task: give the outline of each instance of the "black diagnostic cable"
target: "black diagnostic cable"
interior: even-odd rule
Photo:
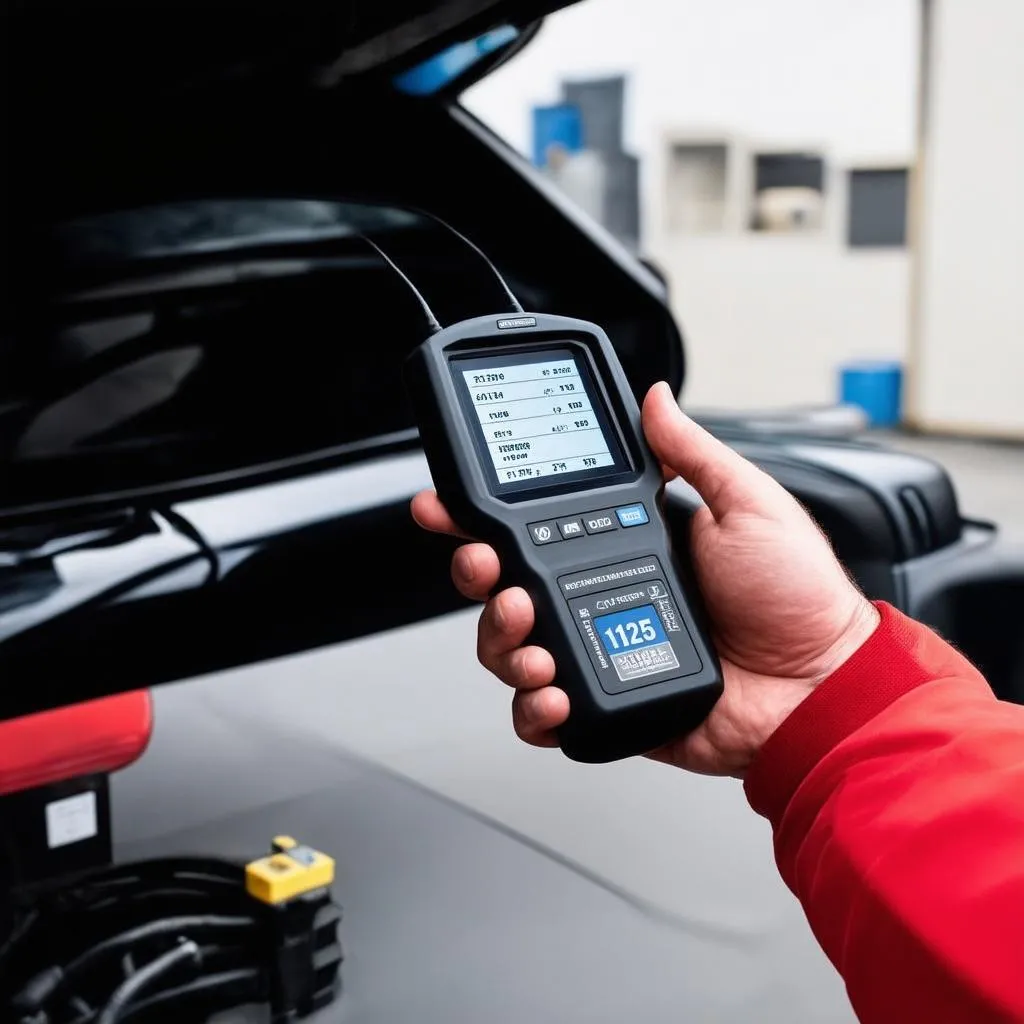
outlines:
[[[272,857],[265,857],[245,865],[204,858],[166,858],[104,869],[65,880],[59,887],[23,892],[13,907],[13,934],[0,950],[0,1020],[28,1024],[117,1024],[132,1020],[177,1024],[185,1020],[205,1020],[212,1014],[244,1004],[267,1004],[276,1024],[296,1020],[328,1004],[337,996],[337,972],[344,955],[336,935],[341,913],[324,882],[318,853],[293,842],[279,847],[275,839],[273,858],[294,847],[301,857],[313,856],[312,867],[303,859],[294,861],[316,878],[310,889],[268,900],[249,890],[249,872]],[[186,942],[199,950],[198,958],[178,952]]]
[[[364,234],[362,238],[381,258],[396,275],[402,280],[419,304],[427,322],[430,333],[436,333],[443,328],[424,297],[409,278],[376,242]]]
[[[199,946],[193,940],[184,940],[179,945],[158,957],[133,973],[116,989],[96,1019],[96,1024],[120,1024],[131,1004],[137,1000],[139,995],[182,965],[187,964],[197,971],[203,965]]]
[[[32,928],[39,919],[39,911],[33,908],[15,920],[7,937],[0,947],[0,965],[4,960],[30,932]]]
[[[443,219],[428,211],[412,207],[412,212],[419,214],[438,225],[472,251],[479,261],[483,263],[504,294],[513,313],[523,315],[524,309],[505,279],[491,260],[474,242]],[[442,330],[442,326],[421,292],[409,277],[374,239],[365,233],[360,236],[368,245],[372,247],[388,266],[403,282],[414,297],[423,312],[430,334],[434,334]]]
[[[500,272],[491,260],[480,247],[450,224],[438,216],[422,209],[416,209],[415,212],[419,213],[436,223],[468,247],[488,269],[500,286],[508,300],[512,312],[521,314],[525,312],[523,307]]]
[[[148,942],[188,928],[225,937],[239,936],[246,942],[253,934],[257,923],[248,913],[224,914],[224,910],[249,910],[242,885],[243,873],[240,867],[210,860],[170,859],[146,862],[92,874],[54,896],[51,910],[68,922],[73,931],[106,935],[65,964],[54,964],[34,971],[28,982],[11,998],[12,1006],[23,1010],[38,1009],[92,970],[101,962],[132,950],[135,944]],[[222,913],[179,913],[159,917],[136,927],[123,927],[137,920],[142,906],[161,901],[175,907],[208,908],[215,905]],[[21,929],[9,952],[31,937],[32,927]],[[37,925],[45,905],[35,909],[32,924]],[[43,936],[44,950],[49,945]]]
[[[176,1021],[200,1019],[220,1010],[249,1003],[265,1002],[267,997],[267,985],[265,973],[256,967],[240,967],[206,974],[133,999],[120,1007],[119,1024],[138,1018]],[[78,1014],[68,1024],[98,1024],[98,1016],[102,1011],[79,999],[75,999],[71,1003]],[[195,1008],[198,1004],[202,1007],[201,1017],[183,1016],[189,1007]],[[204,969],[207,965],[207,947],[200,947]]]
[[[193,915],[165,918],[152,921],[104,940],[83,953],[64,968],[64,977],[69,980],[95,966],[96,960],[124,951],[129,951],[138,943],[176,933],[209,932],[230,934],[239,930],[248,930],[257,926],[253,917],[211,915]]]
[[[241,916],[233,917],[217,915],[189,915],[155,920],[112,936],[90,947],[65,966],[53,965],[35,974],[11,1000],[12,1006],[23,1014],[35,1013],[66,989],[79,977],[96,968],[99,961],[114,955],[132,951],[137,945],[156,938],[210,932],[229,935],[243,930],[247,931],[256,928],[255,918]]]
[[[119,1024],[139,1016],[148,1016],[151,1012],[172,1006],[180,1011],[181,1005],[197,999],[215,1001],[227,1006],[259,1001],[265,997],[261,983],[261,972],[255,968],[241,968],[200,977],[190,982],[168,988],[129,1005],[123,1010]],[[79,1018],[73,1024],[93,1024],[96,1015],[92,1014],[86,1018]]]

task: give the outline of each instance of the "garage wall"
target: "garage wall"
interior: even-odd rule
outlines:
[[[909,414],[925,428],[1024,437],[1024,57],[1024,4],[1019,0],[929,0],[928,81],[920,194],[919,264],[916,277],[916,322],[913,338],[913,370],[909,384]]]
[[[846,361],[868,358],[906,359],[909,287],[909,258],[906,249],[852,251],[827,232],[813,237],[758,236],[750,233],[712,237],[663,238],[650,246],[650,253],[671,281],[673,307],[687,339],[688,368],[685,401],[689,408],[769,409],[785,406],[830,404],[838,398],[837,370]]]

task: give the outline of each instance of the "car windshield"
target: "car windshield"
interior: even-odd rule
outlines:
[[[410,227],[416,223],[416,215],[397,208],[314,199],[208,199],[168,203],[152,207],[115,211],[80,218],[55,226],[51,237],[64,267],[87,266],[92,268],[126,261],[189,254],[225,252],[253,247],[354,237],[365,233]]]
[[[315,198],[270,197],[229,200],[215,197],[103,212],[38,227],[28,249],[38,258],[46,293],[19,301],[15,329],[0,338],[0,488],[7,497],[46,497],[79,490],[150,485],[189,474],[217,472],[266,460],[328,450],[412,430],[413,421],[397,381],[405,353],[424,336],[423,314],[408,289],[365,240],[371,236],[418,278],[431,283],[431,254],[450,241],[430,218],[401,208]],[[472,273],[454,261],[453,275]]]
[[[427,331],[422,309],[410,290],[367,241],[371,237],[417,282],[444,323],[464,318],[499,299],[490,269],[461,239],[429,215],[400,207],[309,196],[273,196],[232,199],[212,197],[100,212],[37,227],[25,245],[39,268],[39,293],[19,296],[11,331],[0,335],[0,490],[8,501],[37,500],[102,489],[121,490],[318,453],[342,453],[366,443],[397,445],[415,443],[413,418],[400,383],[403,359]]]

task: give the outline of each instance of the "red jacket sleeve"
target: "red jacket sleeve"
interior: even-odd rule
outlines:
[[[767,742],[744,782],[751,805],[772,822],[779,871],[802,905],[817,939],[844,979],[853,1006],[862,1022],[965,1022],[1024,1021],[1024,708],[997,701],[979,673],[937,635],[886,605],[879,605],[881,624],[863,647],[791,714]]]

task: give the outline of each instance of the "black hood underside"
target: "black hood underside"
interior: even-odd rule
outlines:
[[[446,46],[501,24],[525,26],[573,0],[279,0],[245,3],[234,0],[159,0],[136,4],[113,0],[74,3],[69,0],[8,0],[3,6],[0,33],[4,37],[10,89],[25,99],[61,96],[68,101],[117,102],[117,97],[178,94],[246,83],[333,87],[358,78],[385,77],[439,51]]]

